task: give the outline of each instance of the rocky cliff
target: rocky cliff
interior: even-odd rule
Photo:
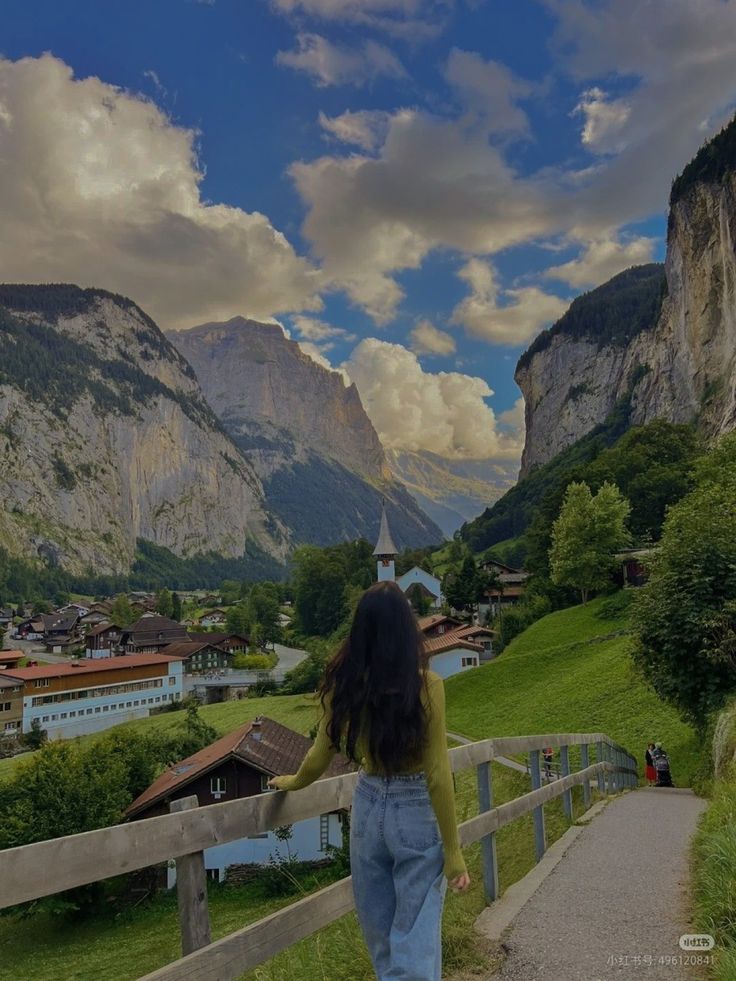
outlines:
[[[382,446],[354,385],[346,386],[341,374],[323,368],[302,352],[298,344],[288,339],[279,326],[236,317],[225,323],[208,324],[167,335],[195,370],[206,398],[263,483],[269,509],[291,532],[293,543],[306,542],[321,545],[362,536],[372,541],[377,532],[382,497],[386,498],[392,530],[398,546],[432,544],[442,540],[442,533],[401,484],[393,479]]]
[[[525,397],[527,433],[521,475],[552,458],[601,423],[620,399],[630,399],[632,425],[661,418],[674,422],[696,422],[706,434],[718,434],[736,427],[736,120],[697,154],[673,186],[665,267],[666,289],[659,291],[657,266],[638,267],[620,275],[604,286],[576,300],[561,321],[538,338],[518,363],[516,379]]]
[[[77,573],[126,573],[131,566],[137,539],[146,539],[185,557],[209,551],[232,557],[242,556],[250,545],[282,559],[287,545],[282,530],[266,514],[262,485],[256,473],[227,436],[203,396],[191,367],[143,312],[131,301],[100,290],[84,290],[71,286],[1,286],[0,291],[0,494],[4,502],[0,518],[0,543],[17,555],[40,555]]]

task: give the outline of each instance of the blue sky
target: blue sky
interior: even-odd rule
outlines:
[[[736,99],[736,4],[731,0],[359,0],[65,0],[4,0],[0,68],[0,254],[7,279],[75,281],[125,291],[167,327],[181,328],[238,314],[277,318],[312,355],[345,370],[355,382],[386,444],[463,457],[512,459],[520,447],[520,408],[512,368],[532,337],[562,313],[568,300],[633,263],[663,258],[668,184],[702,141],[727,119]]]

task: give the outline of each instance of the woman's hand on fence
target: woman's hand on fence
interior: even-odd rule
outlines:
[[[457,876],[450,881],[450,886],[453,892],[458,893],[464,892],[469,888],[471,880],[469,874],[466,872]]]
[[[281,785],[291,778],[287,775],[281,776],[276,776],[272,778],[268,781],[268,787],[272,789],[281,790],[285,788]]]

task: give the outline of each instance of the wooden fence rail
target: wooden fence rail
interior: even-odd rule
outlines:
[[[0,909],[176,858],[184,957],[146,976],[145,981],[226,981],[237,977],[353,909],[351,882],[346,878],[218,941],[210,943],[202,852],[209,847],[271,830],[275,827],[350,807],[357,773],[323,780],[297,793],[274,793],[198,808],[194,797],[178,802],[168,815],[0,851]],[[602,733],[586,734],[552,734],[494,739],[464,745],[449,751],[453,772],[476,767],[481,813],[460,825],[460,840],[464,846],[481,840],[486,897],[491,901],[498,897],[495,835],[499,829],[530,812],[534,814],[537,859],[546,849],[543,805],[564,794],[565,808],[572,815],[571,788],[582,785],[585,798],[589,800],[591,781],[598,781],[599,788],[613,792],[638,784],[635,758]],[[491,763],[496,756],[530,753],[532,791],[494,808]],[[564,768],[569,769],[568,747],[580,745],[583,768],[542,786],[539,774],[539,752],[549,746],[563,750]],[[589,765],[590,746],[595,748],[596,763]]]

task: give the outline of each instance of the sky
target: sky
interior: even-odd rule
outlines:
[[[690,157],[732,114],[736,98],[736,0],[63,0],[3,0],[0,40],[0,266],[4,281],[71,281],[132,296],[165,329],[181,329],[238,315],[277,320],[312,357],[354,381],[385,446],[430,451],[446,457],[514,461],[523,441],[523,407],[512,375],[517,359],[534,336],[561,316],[572,298],[633,264],[664,258],[668,186]]]

